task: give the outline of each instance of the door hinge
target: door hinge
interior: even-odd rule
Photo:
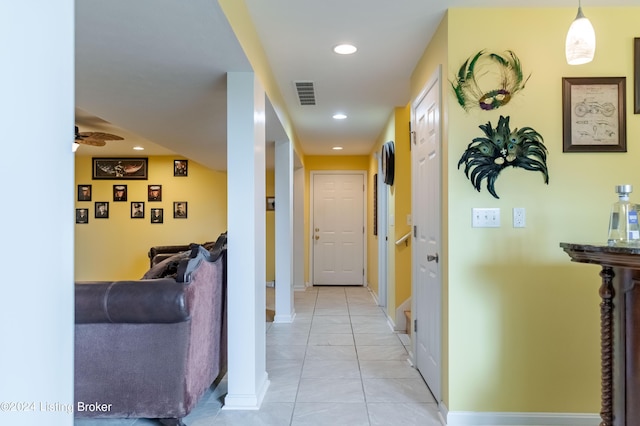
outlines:
[[[413,329],[414,327],[414,332],[417,332],[417,319],[414,319],[414,325]]]
[[[413,237],[416,238],[417,238],[417,226],[414,225],[413,230]]]
[[[362,272],[362,276],[366,275],[365,274],[365,271],[363,267]]]

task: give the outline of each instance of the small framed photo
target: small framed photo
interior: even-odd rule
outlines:
[[[127,185],[113,185],[113,201],[116,202],[126,202],[127,200]]]
[[[162,201],[162,185],[148,185],[148,200],[149,202]]]
[[[163,208],[152,208],[151,211],[150,218],[150,222],[153,224],[162,224],[163,222]]]
[[[174,176],[184,177],[188,176],[188,160],[174,160]]]
[[[77,208],[76,211],[76,224],[86,224],[89,222],[88,213],[88,209],[86,208]]]
[[[92,197],[92,185],[88,184],[77,185],[77,200],[80,201],[91,201]]]
[[[271,211],[275,210],[275,197],[266,197],[266,209],[267,211]]]
[[[131,218],[144,218],[145,216],[145,203],[140,201],[135,201],[137,202],[131,202]]]
[[[95,210],[94,217],[97,218],[108,218],[109,216],[109,202],[95,202]]]
[[[563,152],[626,152],[626,77],[606,77],[568,78],[564,77],[562,81],[563,141]]]
[[[178,201],[173,203],[173,217],[177,219],[186,219],[187,217],[187,202],[183,201]]]

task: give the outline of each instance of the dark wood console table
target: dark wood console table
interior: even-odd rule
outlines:
[[[574,262],[597,264],[603,266],[600,274],[602,281],[599,291],[602,301],[600,305],[601,315],[601,349],[602,391],[601,426],[640,426],[640,248],[613,247],[599,245],[560,243],[560,247],[564,249]]]

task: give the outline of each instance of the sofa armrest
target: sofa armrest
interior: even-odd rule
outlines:
[[[155,280],[122,281],[112,282],[76,282],[75,287],[75,324],[90,323],[174,323],[186,321],[190,318],[186,301],[185,284],[177,282],[173,279],[159,279]]]

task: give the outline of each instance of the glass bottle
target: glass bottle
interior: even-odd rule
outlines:
[[[632,191],[632,185],[616,185],[615,190],[618,195],[618,201],[612,205],[609,226],[608,245],[613,246],[640,246],[640,228],[638,222],[638,212],[635,205],[629,201],[629,195]]]

